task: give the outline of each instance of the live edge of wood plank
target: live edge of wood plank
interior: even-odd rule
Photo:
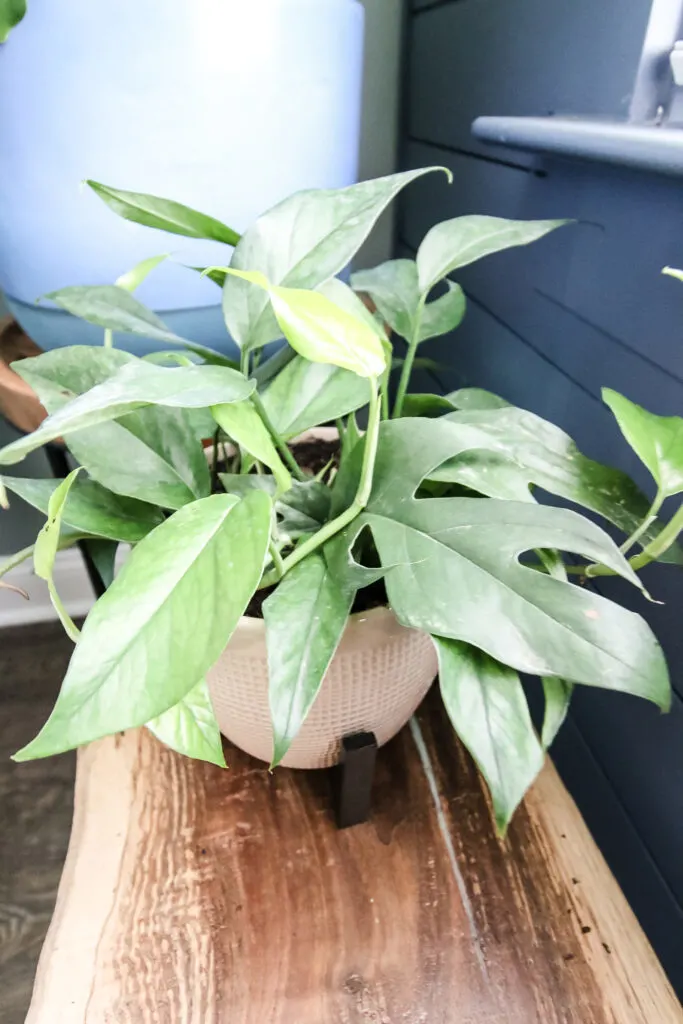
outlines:
[[[230,750],[228,772],[185,760],[162,748],[145,730],[94,743],[79,755],[73,830],[55,912],[41,958],[26,1024],[442,1024],[683,1024],[683,1012],[648,942],[552,766],[548,765],[516,818],[505,845],[493,837],[486,795],[469,759],[450,736],[437,699],[429,699],[413,725],[380,753],[372,822],[341,833],[334,827],[326,778],[319,773],[269,772],[238,751]]]

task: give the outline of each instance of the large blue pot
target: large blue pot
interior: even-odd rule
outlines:
[[[163,234],[120,220],[80,183],[87,176],[113,186],[174,198],[242,230],[261,212],[291,192],[308,187],[340,187],[355,180],[358,148],[363,28],[363,9],[358,0],[165,0],[119,0],[115,5],[81,0],[32,0],[26,17],[0,48],[0,286],[15,317],[42,348],[75,343],[99,343],[101,332],[57,310],[33,304],[38,296],[67,285],[109,283],[144,257],[171,251],[179,264],[168,261],[148,278],[137,294],[179,333],[215,347],[226,342],[216,286],[178,265],[225,262],[225,247]]]

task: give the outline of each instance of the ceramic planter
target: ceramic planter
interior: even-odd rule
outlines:
[[[386,743],[405,725],[426,695],[437,673],[437,659],[431,640],[424,634],[401,626],[392,612],[384,607],[352,615],[325,678],[320,693],[304,725],[283,762],[284,766],[308,769],[328,767],[338,762],[342,737],[365,731],[374,733],[380,745]],[[240,622],[224,653],[208,675],[209,689],[220,729],[227,738],[254,757],[266,762],[271,760],[273,745],[268,699],[268,674],[264,620],[244,617]]]
[[[308,769],[329,767],[338,762],[342,738],[360,732],[373,732],[380,746],[392,739],[407,722],[426,695],[438,671],[437,657],[431,639],[423,633],[403,627],[389,608],[379,607],[352,615],[309,716],[282,764],[288,767]],[[221,732],[239,747],[262,761],[271,762],[273,744],[268,697],[268,674],[265,621],[243,616],[225,651],[207,677],[212,700]],[[317,427],[300,436],[296,441],[330,441],[338,438],[337,428]]]
[[[174,258],[140,287],[139,298],[160,313],[178,334],[209,345],[226,347],[218,289],[180,264],[203,265],[225,261],[225,246],[172,236],[120,220],[80,182],[89,177],[113,186],[172,198],[223,220],[237,230],[244,230],[261,212],[300,188],[345,186],[356,179],[359,127],[364,7],[358,0],[167,0],[120,0],[115,6],[72,0],[33,0],[24,19],[0,48],[0,181],[0,286],[16,319],[42,348],[78,343],[101,344],[101,331],[45,304],[34,306],[39,295],[68,285],[110,283],[144,257],[171,251]],[[116,344],[141,353],[146,344],[122,335]]]

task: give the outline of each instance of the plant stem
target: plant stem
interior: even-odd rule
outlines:
[[[220,427],[217,427],[214,434],[213,441],[213,449],[211,473],[211,481],[210,486],[211,490],[211,494],[215,493],[217,488],[219,467],[219,456],[220,432]]]
[[[659,490],[648,513],[642,523],[624,543],[620,549],[624,554],[628,553],[646,532],[656,519],[664,500],[664,494]]]
[[[334,519],[327,523],[314,535],[294,550],[283,562],[283,576],[309,555],[318,549],[357,518],[369,501],[372,485],[379,438],[380,412],[380,400],[375,379],[370,379],[371,393],[368,427],[365,437],[365,446],[360,480],[356,496],[351,506]],[[262,579],[260,589],[278,581],[274,573],[269,573]]]
[[[284,561],[277,546],[273,540],[271,539],[269,546],[269,550],[279,581],[285,573]]]
[[[683,529],[683,504],[671,520],[653,541],[648,544],[640,554],[629,558],[629,564],[636,572],[660,558],[670,549]],[[591,578],[618,575],[615,571],[601,564],[596,564],[588,566],[572,567],[567,566],[567,572],[573,575],[581,575]]]
[[[380,382],[381,406],[381,420],[387,420],[390,418],[389,391],[390,376],[391,370],[391,364],[389,363],[386,370],[382,375]]]
[[[269,417],[258,392],[255,390],[251,397],[253,403],[265,427],[287,466],[298,481],[306,481],[306,476],[297,463],[289,448],[272,423]]]
[[[248,349],[242,349],[240,353],[240,370],[244,376],[249,377],[250,367],[250,354]]]
[[[420,339],[421,322],[427,297],[426,293],[421,296],[415,315],[413,331],[403,365],[393,412],[393,419],[399,418],[402,414],[404,402],[411,376],[417,349]]]
[[[105,329],[104,333],[104,337],[103,346],[106,348],[113,348],[113,331],[110,329]]]

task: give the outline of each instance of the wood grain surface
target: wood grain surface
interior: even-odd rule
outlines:
[[[682,1024],[683,1013],[638,925],[552,767],[548,766],[514,823],[506,844],[494,839],[486,795],[469,758],[454,741],[437,697],[432,697],[409,728],[380,753],[372,822],[341,833],[334,827],[325,773],[269,772],[236,750],[228,750],[229,771],[187,761],[161,747],[148,733],[137,731],[94,744],[79,756],[73,832],[55,915],[43,950],[27,1024],[433,1024]]]

